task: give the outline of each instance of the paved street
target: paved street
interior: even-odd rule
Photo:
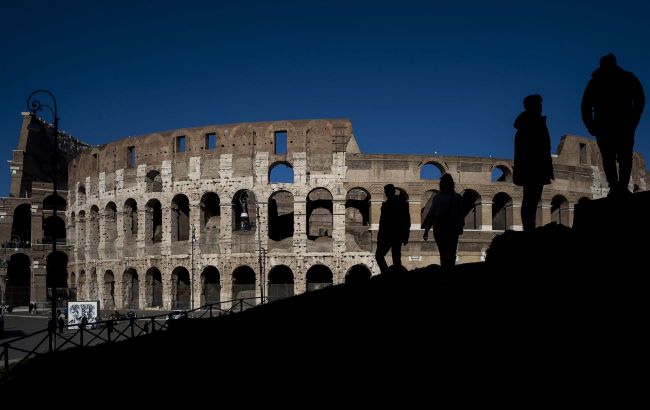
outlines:
[[[30,314],[26,312],[5,313],[5,332],[0,338],[0,345],[11,340],[40,331],[47,328],[50,311],[41,311],[37,314]],[[17,342],[11,343],[12,349],[9,350],[10,363],[23,357],[28,353],[16,350],[16,348],[30,351],[38,347],[37,351],[45,353],[49,348],[46,331],[41,334]],[[84,335],[84,345],[102,343],[102,340],[98,338],[93,341],[94,335],[98,335],[105,339],[107,338],[107,329],[99,329],[86,331]],[[122,320],[115,323],[111,340],[123,340],[126,336],[119,337],[118,333],[128,328],[129,320]],[[69,338],[76,343],[80,343],[80,334],[74,330],[68,330],[63,333],[64,337]],[[137,311],[137,317],[166,314],[166,311]],[[56,345],[61,347],[66,341],[57,334]],[[139,319],[136,323],[141,329],[146,324],[149,320]],[[74,343],[67,342],[64,348],[75,347]],[[103,310],[100,315],[106,317],[111,313]],[[136,327],[133,332],[137,335],[143,330]],[[162,325],[166,319],[162,318],[156,321]],[[126,334],[130,337],[130,330]]]

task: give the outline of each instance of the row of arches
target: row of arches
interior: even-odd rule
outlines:
[[[65,242],[66,236],[65,222],[61,217],[53,215],[55,207],[57,211],[65,212],[66,208],[66,203],[64,199],[57,195],[50,195],[44,199],[42,206],[43,217],[42,228],[43,235],[41,239],[41,243],[52,243],[52,241]],[[11,241],[16,248],[29,248],[32,244],[32,204],[25,203],[14,207],[11,231]]]
[[[316,188],[308,194],[306,204],[306,232],[310,251],[330,251],[332,244],[333,220],[333,196],[326,188]],[[346,241],[350,250],[371,251],[370,223],[371,217],[371,194],[363,188],[352,188],[346,193],[345,208],[345,225]],[[294,196],[290,191],[281,190],[272,193],[267,202],[269,250],[291,250],[294,232]],[[249,190],[239,190],[233,197],[231,204],[232,210],[233,253],[254,251],[254,244],[249,237],[255,233],[258,208],[255,193]],[[201,250],[218,252],[219,235],[222,228],[220,197],[214,192],[207,192],[201,197],[199,222]],[[84,210],[71,214],[71,237],[76,238],[77,247],[84,249],[88,237],[92,255],[99,247],[99,207],[92,205],[88,219]],[[188,196],[178,193],[172,200],[169,208],[171,216],[170,227],[171,243],[190,240],[190,208]],[[163,207],[158,199],[152,198],[145,204],[144,213],[145,244],[155,244],[163,241]],[[489,203],[491,207],[491,226],[493,230],[504,230],[512,227],[514,219],[512,197],[503,191],[493,196]],[[484,224],[482,208],[485,204],[480,194],[470,188],[462,192],[467,229],[482,229]],[[122,206],[124,239],[125,247],[135,243],[138,235],[138,203],[130,197]],[[569,203],[565,196],[557,195],[551,200],[551,221],[569,226]],[[112,244],[117,237],[117,208],[114,202],[109,202],[104,209],[106,243]],[[438,191],[429,189],[421,197],[421,220],[425,219],[422,214]],[[399,189],[400,195],[409,196],[406,191]],[[541,225],[541,201],[539,216]],[[86,236],[86,229],[90,229],[90,234]]]
[[[269,184],[286,183],[292,184],[294,180],[293,166],[290,162],[284,161],[279,161],[269,165],[268,176],[268,180]],[[431,180],[438,180],[446,171],[445,167],[439,163],[434,161],[429,161],[420,165],[420,179]],[[145,177],[145,188],[146,192],[163,192],[163,182],[161,174],[158,170],[150,170]],[[512,170],[507,166],[502,164],[498,164],[492,167],[491,178],[491,182],[512,182]],[[84,185],[80,184],[77,190],[77,204],[82,205],[86,203],[86,189]]]
[[[99,296],[99,287],[103,287],[102,304],[104,309],[122,308],[129,309],[144,309],[168,307],[174,309],[189,309],[191,305],[192,285],[189,271],[183,265],[172,270],[167,287],[164,283],[165,279],[157,267],[150,267],[142,277],[135,268],[127,268],[120,277],[111,270],[104,271],[102,284],[98,283],[98,275],[94,272],[86,273],[83,269],[78,275],[71,273],[68,282],[71,293],[79,300],[96,300]],[[200,274],[199,285],[200,305],[217,304],[226,301],[255,298],[259,282],[255,270],[246,264],[232,270],[229,290],[223,291],[221,274],[215,266],[206,266]],[[270,301],[293,296],[296,290],[294,274],[290,267],[283,265],[276,265],[269,270],[267,278],[267,294]],[[306,271],[306,291],[311,291],[333,285],[334,279],[332,272],[326,265],[315,264]],[[366,265],[358,264],[349,269],[345,278],[345,282],[358,282],[370,279],[371,275],[370,269]],[[168,306],[163,295],[168,288]]]
[[[421,179],[426,180],[439,180],[443,174],[447,172],[443,165],[434,161],[428,161],[420,166],[419,174]],[[491,167],[490,178],[491,182],[512,182],[512,172],[511,168],[503,164],[497,164]]]

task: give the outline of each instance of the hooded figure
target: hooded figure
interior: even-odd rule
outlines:
[[[523,196],[521,214],[524,231],[534,230],[537,207],[541,197],[544,185],[550,184],[554,177],[551,153],[550,137],[546,123],[546,117],[542,115],[542,97],[538,95],[530,95],[525,98],[523,103],[525,110],[516,118],[514,126],[517,130],[515,136],[515,148],[513,178],[515,184],[523,187]]]
[[[610,194],[629,193],[628,187],[632,166],[632,157],[634,142],[634,135],[644,108],[645,98],[642,86],[638,79],[630,72],[624,70],[617,65],[616,57],[612,54],[608,54],[600,59],[600,67],[593,72],[584,92],[581,106],[582,118],[589,133],[596,137],[602,158],[604,171],[610,188]],[[617,171],[616,160],[619,166]]]

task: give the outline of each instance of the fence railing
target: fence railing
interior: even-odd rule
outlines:
[[[155,332],[168,330],[168,324],[170,320],[209,318],[236,313],[267,302],[259,297],[246,298],[208,304],[191,310],[175,310],[171,312],[137,318],[136,316],[103,320],[82,325],[78,324],[59,327],[50,319],[47,328],[39,331],[3,342],[0,346],[0,383],[4,383],[15,369],[30,359],[46,354],[50,354],[65,349],[76,347],[81,348],[106,343],[114,343]]]

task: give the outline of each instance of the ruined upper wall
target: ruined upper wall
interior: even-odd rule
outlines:
[[[9,161],[12,178],[10,196],[17,197],[28,197],[32,195],[32,188],[51,185],[53,181],[53,176],[57,174],[57,188],[63,191],[67,190],[68,176],[67,170],[69,161],[90,147],[89,145],[64,132],[59,131],[57,141],[58,149],[57,168],[55,174],[53,156],[54,151],[54,132],[53,125],[40,118],[34,116],[29,113],[23,113],[23,121],[21,126],[17,150],[13,151],[12,160]],[[35,126],[29,128],[33,120]]]
[[[201,157],[204,165],[202,172],[208,175],[218,170],[218,162],[221,154],[232,154],[234,176],[250,175],[254,167],[254,161],[257,153],[268,152],[270,163],[283,162],[292,163],[292,152],[306,152],[308,158],[307,171],[323,172],[332,169],[332,152],[358,152],[358,147],[354,138],[350,121],[346,119],[326,119],[322,120],[305,120],[262,122],[219,125],[180,129],[127,138],[100,146],[83,153],[72,161],[69,166],[70,179],[76,181],[84,181],[86,177],[96,178],[99,173],[113,174],[123,168],[128,179],[130,170],[145,163],[148,168],[160,170],[163,161],[171,161],[174,175],[181,177],[186,173],[190,157]],[[286,153],[276,153],[275,140],[276,133],[286,131]],[[217,140],[216,149],[208,149],[206,138],[210,134],[214,134]],[[185,149],[182,153],[177,148],[177,138],[184,137]],[[135,149],[135,164],[130,163],[129,148]]]

